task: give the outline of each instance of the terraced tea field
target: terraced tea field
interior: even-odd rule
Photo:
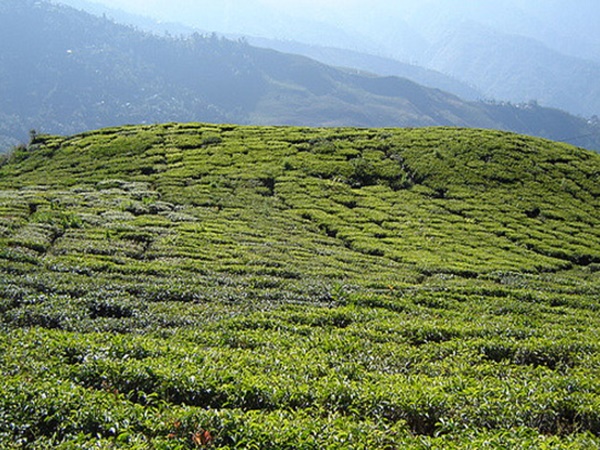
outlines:
[[[57,448],[171,449],[200,448],[320,449],[327,448],[377,449],[596,448],[600,446],[600,155],[549,141],[494,131],[441,128],[419,129],[325,129],[172,124],[105,129],[69,137],[36,136],[31,145],[14,150],[0,165],[0,447],[36,449]]]

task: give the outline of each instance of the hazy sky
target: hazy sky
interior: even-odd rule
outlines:
[[[494,16],[498,11],[513,12],[516,18],[523,12],[542,18],[553,26],[561,24],[565,28],[575,29],[582,26],[586,31],[590,24],[596,24],[599,18],[597,14],[599,4],[598,0],[367,0],[209,0],[87,0],[131,12],[194,24],[202,21],[203,10],[207,12],[234,10],[246,11],[251,9],[258,13],[273,9],[307,18],[322,19],[325,12],[330,18],[337,16],[341,18],[351,16],[371,19],[376,12],[383,21],[387,13],[394,17],[402,15],[408,18],[416,11],[434,17],[441,12],[445,14],[458,14],[466,17],[473,16],[480,18],[487,14],[490,22],[503,18]],[[77,0],[64,0],[66,4]]]
[[[119,8],[128,9],[162,11],[173,8],[183,8],[198,4],[207,4],[210,2],[199,0],[96,0],[97,2]],[[361,0],[263,0],[258,0],[259,3],[268,4],[272,6],[281,7],[285,9],[286,5],[294,9],[300,7],[312,6],[312,7],[324,5],[338,7],[351,7],[365,3]],[[248,3],[248,0],[222,0],[222,3],[229,3],[235,5],[242,5]],[[403,0],[392,2],[388,0],[371,0],[371,4],[376,3],[402,3]]]

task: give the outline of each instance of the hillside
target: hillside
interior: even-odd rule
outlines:
[[[156,123],[174,121],[207,121],[216,123],[283,124],[310,126],[423,126],[440,125],[506,129],[559,140],[577,137],[574,144],[600,150],[598,127],[562,112],[557,117],[540,107],[533,110],[534,121],[519,117],[519,107],[501,104],[502,114],[495,115],[486,104],[466,102],[448,93],[424,87],[403,78],[362,75],[324,65],[308,58],[252,47],[246,43],[196,34],[185,38],[159,37],[66,7],[36,0],[4,0],[0,5],[0,90],[0,136],[25,141],[31,128],[43,133],[70,134],[96,128],[131,123]],[[510,128],[514,122],[519,122],[519,128]]]
[[[168,22],[126,12],[86,0],[61,0],[61,3],[83,10],[98,16],[107,16],[119,23],[131,24],[138,29],[156,34],[189,35],[198,32],[205,34],[213,31],[233,40],[244,39],[254,47],[273,49],[280,52],[305,56],[331,66],[349,68],[384,76],[396,76],[409,79],[419,84],[448,92],[467,100],[476,100],[482,97],[481,93],[469,86],[441,73],[397,60],[374,55],[378,48],[371,47],[372,53],[359,52],[346,49],[349,44],[347,35],[344,48],[331,47],[335,41],[331,35],[325,37],[321,35],[319,44],[307,44],[306,40],[298,42],[298,36],[281,36],[277,38],[254,37],[241,29],[231,30],[231,20],[227,25],[206,14],[201,16],[206,28],[187,26],[177,22]],[[353,47],[361,47],[360,35],[351,40]],[[212,4],[212,7],[217,9],[223,5]],[[289,23],[293,20],[286,16],[285,22]],[[322,30],[325,26],[322,22],[318,24]],[[301,34],[305,40],[308,34],[305,32]],[[262,17],[261,23],[269,22]],[[251,5],[256,9],[261,9],[256,5]],[[229,34],[224,32],[230,28]],[[327,47],[322,43],[327,41]],[[247,14],[244,19],[249,20]],[[286,31],[290,32],[289,26]]]
[[[293,41],[248,37],[248,42],[257,47],[274,49],[281,52],[301,55],[335,67],[343,67],[383,76],[394,76],[408,79],[424,86],[441,90],[452,94],[466,100],[477,100],[483,98],[482,94],[471,86],[447,75],[412,64],[405,63],[395,59],[378,56],[372,54],[338,48],[315,45],[311,45]]]
[[[160,24],[108,9],[103,10],[110,16],[149,29],[180,34],[182,27],[164,23],[165,19],[186,23],[197,29],[248,36],[261,36],[266,38],[261,46],[304,54],[327,64],[353,67],[382,75],[397,75],[471,99],[474,90],[484,93],[487,98],[517,102],[536,100],[544,106],[559,108],[586,117],[600,114],[600,100],[597,81],[600,68],[600,36],[597,25],[600,10],[596,0],[578,0],[568,3],[563,0],[498,0],[494,2],[431,0],[376,0],[372,2],[346,2],[344,9],[336,2],[319,2],[311,0],[280,2],[248,0],[232,9],[229,2],[216,3],[206,0],[197,0],[193,5],[162,7],[157,2],[141,7],[129,6],[130,10],[160,18]],[[83,0],[62,0],[88,10],[99,11]],[[419,68],[415,64],[444,72],[453,78]],[[367,56],[363,53],[394,58],[398,61]],[[174,0],[175,5],[184,5],[186,0]],[[323,44],[338,49],[322,49]],[[412,63],[408,67],[399,61]]]
[[[39,135],[0,163],[0,446],[34,448],[256,448],[289,449],[346,448],[593,448],[600,445],[599,330],[600,266],[600,155],[563,144],[503,132],[453,128],[385,129],[274,127],[169,123],[165,125],[114,127],[67,137]]]
[[[516,101],[535,99],[544,105],[560,108],[570,112],[588,117],[599,114],[600,109],[600,88],[597,81],[600,76],[600,63],[562,54],[545,46],[541,42],[528,38],[510,35],[470,23],[451,30],[432,47],[425,58],[427,66],[453,76],[462,81],[477,87],[485,97]]]

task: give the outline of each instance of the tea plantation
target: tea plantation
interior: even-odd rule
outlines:
[[[35,136],[30,145],[17,148],[0,163],[0,447],[8,449],[500,449],[587,449],[600,447],[600,155],[570,146],[502,132],[443,128],[417,129],[320,129],[174,124],[112,128],[69,137]]]

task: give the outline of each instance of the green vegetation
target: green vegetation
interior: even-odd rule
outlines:
[[[69,137],[37,135],[34,144],[16,149],[0,163],[0,444],[4,448],[93,448],[182,449],[188,448],[357,449],[594,448],[600,446],[600,341],[600,155],[573,147],[502,132],[444,128],[414,129],[319,129],[170,123],[162,125],[110,128]]]

